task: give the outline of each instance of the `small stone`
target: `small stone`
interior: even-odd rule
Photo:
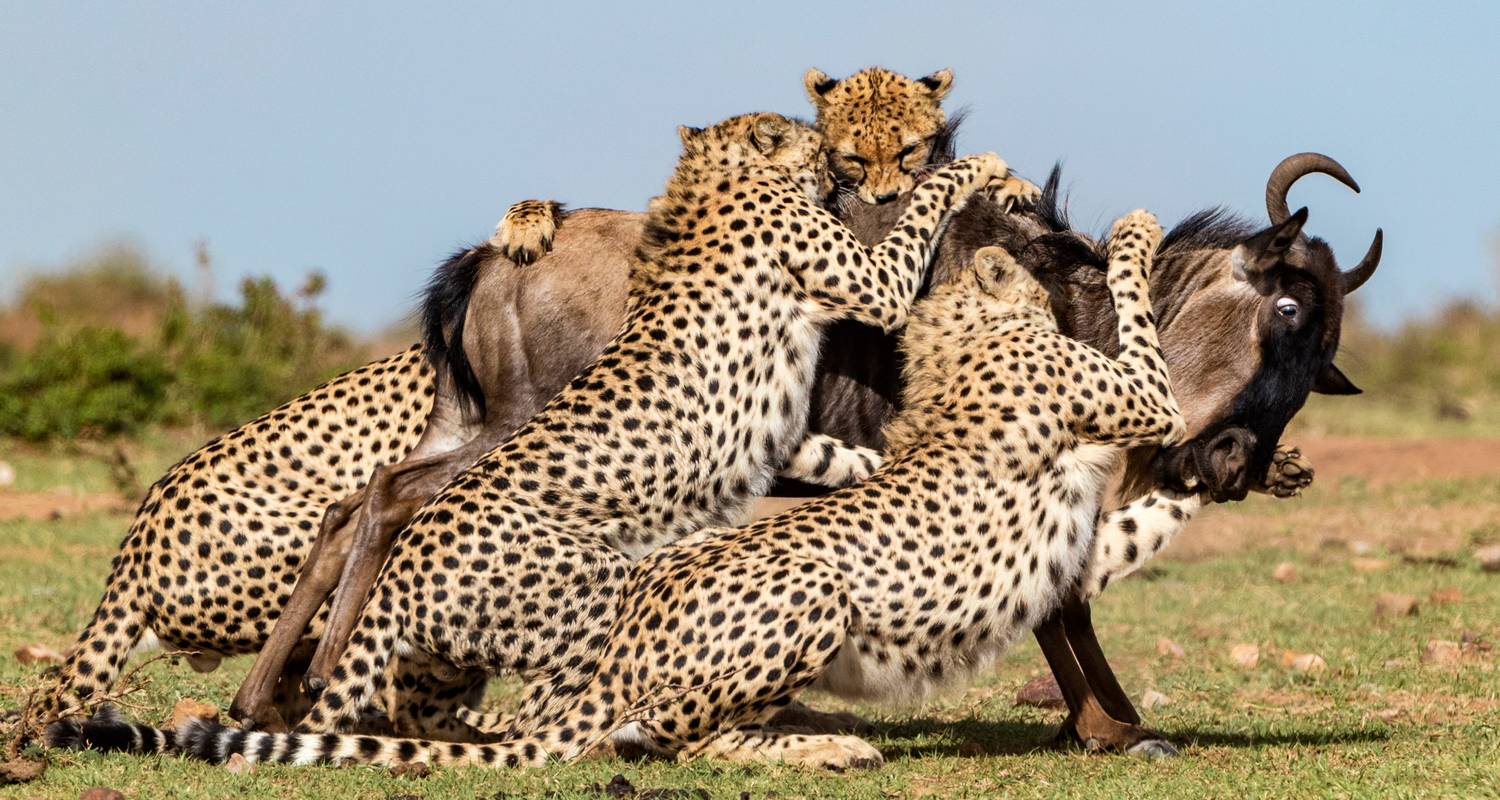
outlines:
[[[428,777],[431,773],[431,769],[426,763],[420,762],[397,764],[390,769],[390,774],[394,777],[409,777],[415,779],[420,779]]]
[[[1357,556],[1365,556],[1373,552],[1374,548],[1372,544],[1366,541],[1360,540],[1356,540],[1348,542],[1348,549],[1351,554]]]
[[[43,644],[33,643],[19,648],[14,652],[14,656],[18,662],[25,664],[40,663],[61,663],[66,660],[66,656],[62,653],[53,648]]]
[[[1404,594],[1387,592],[1377,596],[1375,607],[1376,616],[1392,617],[1415,616],[1419,610],[1417,602],[1412,596]]]
[[[1291,562],[1280,562],[1274,569],[1272,575],[1273,579],[1279,582],[1288,583],[1297,579],[1297,567]]]
[[[1424,647],[1422,658],[1423,663],[1443,666],[1458,664],[1462,657],[1462,648],[1458,642],[1447,640],[1429,640]]]
[[[1374,558],[1355,558],[1350,561],[1351,566],[1355,571],[1369,573],[1385,571],[1390,568],[1390,562],[1384,559]]]
[[[231,774],[236,775],[248,774],[254,771],[255,765],[247,759],[240,753],[233,753],[229,758],[224,765],[224,769]]]
[[[11,784],[26,783],[39,779],[45,772],[47,768],[47,761],[40,759],[18,758],[0,761],[0,786]]]
[[[1459,603],[1463,598],[1463,594],[1457,587],[1443,587],[1433,590],[1429,595],[1429,602],[1435,605],[1441,605]]]
[[[193,719],[204,719],[217,722],[220,711],[217,706],[199,701],[192,698],[182,698],[175,703],[167,722],[167,727],[174,729]]]
[[[1152,709],[1168,705],[1173,701],[1165,694],[1155,690],[1148,690],[1142,694],[1140,701],[1140,707],[1143,709]]]
[[[1405,666],[1405,660],[1400,658],[1393,659],[1389,659],[1383,662],[1383,668],[1387,670],[1392,670],[1399,669]]]
[[[1185,655],[1185,651],[1182,646],[1170,639],[1163,637],[1159,637],[1156,643],[1156,649],[1159,656],[1168,657],[1175,659],[1182,659]]]
[[[1288,650],[1282,652],[1281,663],[1284,668],[1303,673],[1320,673],[1326,671],[1326,661],[1319,655],[1312,653],[1298,653]]]
[[[15,484],[16,478],[16,472],[13,466],[6,462],[0,460],[0,488],[9,488]]]
[[[1258,663],[1260,655],[1258,646],[1254,644],[1237,644],[1230,649],[1229,656],[1232,662],[1241,669],[1253,669]]]
[[[93,787],[85,790],[80,796],[78,800],[125,800],[125,796],[120,792],[111,788],[103,787]]]
[[[1054,677],[1050,673],[1035,677],[1029,681],[1018,690],[1015,700],[1015,705],[1025,705],[1047,709],[1054,709],[1066,707],[1066,702]]]
[[[1500,572],[1500,545],[1491,545],[1478,548],[1474,551],[1474,556],[1478,561],[1482,570],[1486,572]]]

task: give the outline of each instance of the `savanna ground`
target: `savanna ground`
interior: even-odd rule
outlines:
[[[54,752],[40,781],[0,788],[0,797],[77,797],[90,786],[114,787],[130,798],[244,797],[445,798],[632,796],[611,778],[621,774],[642,796],[790,797],[1055,796],[1500,796],[1500,652],[1500,574],[1482,570],[1474,552],[1500,542],[1500,437],[1482,413],[1461,421],[1363,398],[1317,400],[1289,434],[1318,465],[1318,480],[1305,497],[1287,502],[1259,498],[1209,511],[1147,572],[1113,587],[1096,606],[1097,628],[1125,685],[1138,701],[1151,691],[1166,701],[1144,712],[1149,722],[1182,746],[1182,758],[1156,761],[1046,746],[1063,712],[1015,704],[1018,688],[1046,670],[1034,642],[1025,641],[975,687],[916,709],[854,708],[875,720],[874,742],[889,759],[883,770],[836,775],[778,767],[599,760],[532,771],[437,770],[425,777],[395,776],[383,769],[258,767],[247,774],[171,758]],[[60,445],[0,444],[16,473],[16,484],[0,493],[0,709],[15,709],[44,668],[9,656],[32,643],[65,651],[90,614],[130,511],[115,492],[122,479],[108,449]],[[226,705],[249,661],[239,658],[206,676],[163,660],[142,669],[128,698],[134,718],[162,722],[180,697]],[[147,481],[195,444],[194,435],[155,434],[127,445],[127,460]],[[1415,599],[1415,615],[1379,614],[1376,601],[1389,592]],[[1260,656],[1252,667],[1236,662],[1230,650],[1252,644]]]

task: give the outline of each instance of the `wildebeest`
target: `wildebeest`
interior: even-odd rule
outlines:
[[[1289,214],[1284,195],[1295,179],[1321,171],[1356,189],[1345,169],[1323,155],[1301,154],[1279,164],[1266,184],[1270,226],[1261,229],[1216,210],[1193,215],[1168,234],[1157,254],[1152,301],[1176,392],[1189,423],[1191,440],[1167,451],[1139,453],[1132,458],[1119,495],[1126,500],[1156,486],[1204,490],[1215,500],[1241,499],[1263,476],[1283,428],[1312,392],[1357,392],[1335,365],[1344,295],[1366,281],[1380,260],[1380,234],[1358,266],[1342,273],[1325,242],[1302,233],[1307,211]],[[589,360],[616,329],[623,312],[629,256],[640,227],[640,214],[587,208],[567,215],[552,254],[523,270],[507,263],[487,244],[459,253],[440,270],[427,294],[427,351],[440,357],[441,387],[424,449],[373,480],[368,490],[329,514],[333,530],[363,503],[361,529],[348,564],[340,564],[352,543],[326,547],[329,559],[308,569],[322,572],[324,590],[344,577],[310,681],[332,665],[393,533],[425,498],[509,433]],[[1048,288],[1064,332],[1108,351],[1113,324],[1097,241],[1071,230],[1061,206],[1055,169],[1038,210],[1016,215],[974,201],[951,222],[932,270],[932,284],[956,274],[981,245],[1004,246]],[[899,376],[894,337],[845,324],[828,334],[809,429],[839,436],[851,443],[879,447],[881,427],[894,407]],[[1150,739],[1111,673],[1091,629],[1086,604],[1073,604],[1037,632],[1075,712],[1068,730],[1106,746],[1129,747]],[[302,627],[324,598],[302,584],[234,706],[238,718],[264,722],[266,689],[278,677],[288,646],[302,637]],[[852,204],[845,209],[848,222],[866,241],[879,238],[901,207]],[[478,421],[465,418],[471,402],[454,387],[468,384],[483,392],[485,415]],[[473,380],[453,380],[468,369]]]

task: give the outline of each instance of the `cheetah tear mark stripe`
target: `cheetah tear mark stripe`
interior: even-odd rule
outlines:
[[[47,747],[59,749],[138,753],[142,754],[175,752],[176,732],[130,722],[122,718],[113,706],[101,706],[89,720],[69,719],[56,722],[48,726],[45,733]]]

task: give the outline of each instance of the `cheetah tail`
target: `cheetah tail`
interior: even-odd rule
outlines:
[[[115,707],[106,705],[100,707],[92,717],[86,720],[71,718],[54,722],[45,729],[45,740],[47,747],[55,749],[84,750],[95,750],[107,752],[152,753],[166,753],[175,751],[176,735],[174,731],[130,722],[121,717]]]
[[[250,732],[223,726],[207,719],[193,719],[177,728],[176,735],[180,754],[214,763],[222,763],[237,753],[249,761],[298,765],[321,764],[365,764],[391,767],[410,764],[505,767],[540,766],[546,763],[549,754],[533,739],[483,745],[360,735]]]

